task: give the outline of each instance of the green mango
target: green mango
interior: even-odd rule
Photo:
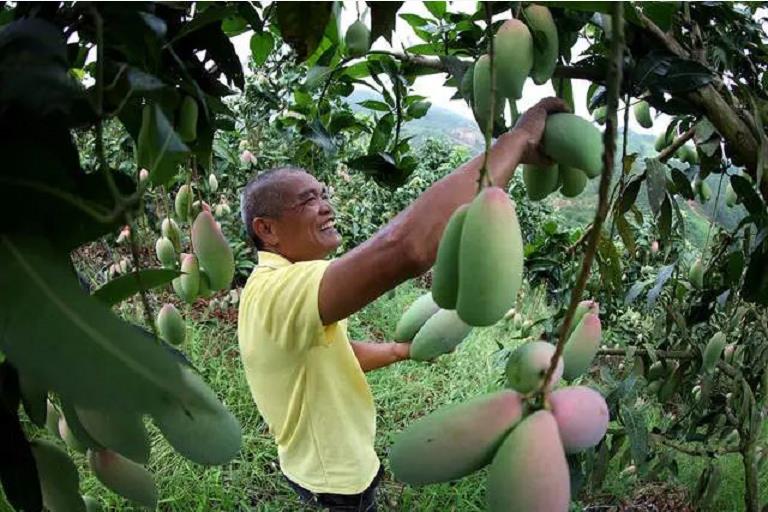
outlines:
[[[431,290],[434,301],[441,309],[455,309],[459,284],[459,257],[461,238],[464,223],[469,204],[465,204],[456,209],[449,220],[442,235],[438,250],[434,268]]]
[[[440,308],[434,301],[431,293],[426,293],[416,299],[402,315],[397,325],[394,336],[394,340],[399,341],[411,341],[430,317],[437,313]]]
[[[429,361],[441,355],[452,351],[468,336],[472,329],[460,319],[455,310],[439,310],[425,322],[414,338],[410,350],[410,358],[417,361]]]

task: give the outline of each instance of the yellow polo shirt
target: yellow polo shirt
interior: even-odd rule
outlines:
[[[375,477],[380,464],[374,449],[375,425],[375,410],[369,386],[348,340],[346,320],[323,327],[318,310],[318,296],[320,281],[330,261],[318,260],[292,263],[279,255],[262,251],[258,253],[259,263],[250,276],[240,298],[238,322],[238,339],[246,377],[254,400],[276,441],[281,468],[287,477],[302,487],[316,493],[357,494],[366,489]]]

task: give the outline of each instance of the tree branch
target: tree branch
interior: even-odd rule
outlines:
[[[657,157],[659,161],[664,162],[674,155],[677,150],[685,144],[688,140],[692,139],[695,133],[695,125],[687,131],[672,142],[669,146],[659,153],[658,157]]]

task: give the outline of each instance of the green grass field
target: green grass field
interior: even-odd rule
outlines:
[[[196,323],[185,350],[218,395],[240,420],[243,428],[243,447],[238,457],[226,466],[205,468],[187,461],[173,451],[156,430],[152,430],[153,446],[150,469],[156,476],[161,498],[159,511],[294,511],[303,510],[279,472],[275,446],[250,397],[239,359],[235,325],[213,319]],[[502,322],[491,328],[477,329],[455,352],[431,364],[404,362],[368,374],[378,411],[377,451],[386,464],[386,452],[392,437],[414,419],[445,404],[456,402],[497,388],[502,369],[499,345],[512,346],[518,343],[508,325]],[[389,472],[384,479],[379,496],[380,509],[412,511],[484,511],[484,475],[482,471],[458,482],[418,488],[405,486],[393,480]],[[350,320],[350,336],[356,340],[380,340],[393,331],[400,314],[423,290],[409,283],[374,303]],[[742,470],[738,456],[721,458],[723,483],[714,508],[731,511],[742,510]],[[103,488],[88,470],[82,455],[74,454],[81,471],[82,491],[100,499],[107,510],[136,510],[129,503]],[[613,464],[606,480],[604,494],[586,501],[609,503],[612,496],[627,497],[644,485],[634,476],[621,476],[621,467]],[[705,462],[697,458],[681,456],[679,479],[667,482],[685,488],[693,489]],[[536,294],[526,291],[527,299],[521,309],[528,318],[548,314]],[[34,434],[49,437],[48,432],[30,427]],[[583,510],[581,504],[574,504],[572,510]],[[763,489],[768,484],[763,474]]]

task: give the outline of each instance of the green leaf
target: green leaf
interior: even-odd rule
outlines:
[[[315,52],[322,38],[332,14],[333,2],[314,2],[300,1],[298,2],[280,2],[276,3],[277,22],[283,39],[297,54],[300,63]]]
[[[385,112],[390,112],[390,107],[385,103],[380,101],[374,100],[364,100],[366,101],[358,102],[358,104],[366,108],[373,110]]]
[[[413,54],[417,55],[438,56],[445,52],[443,49],[430,43],[424,43],[411,46],[407,48],[407,52]]]
[[[425,1],[424,5],[430,13],[438,19],[442,19],[446,13],[446,1]]]
[[[252,35],[250,42],[250,47],[254,64],[258,67],[262,67],[274,48],[274,39],[271,33],[264,31],[266,32],[256,33]]]
[[[173,128],[165,114],[157,103],[144,106],[142,114],[142,124],[138,139],[138,166],[150,170],[150,179],[153,184],[160,186],[167,186],[174,178],[178,170],[178,165],[186,159],[190,150],[181,140]]]
[[[629,442],[631,456],[637,467],[641,468],[645,466],[648,456],[648,430],[645,416],[643,412],[638,409],[622,406],[620,410],[621,421],[624,425]]]
[[[663,244],[665,244],[669,242],[671,236],[672,222],[672,212],[670,200],[670,196],[666,195],[662,204],[660,212],[658,224],[660,236]]]
[[[326,154],[331,154],[335,152],[336,148],[331,135],[319,119],[315,118],[312,122],[307,125],[302,131],[302,136],[311,141],[326,152]]]
[[[672,24],[672,20],[675,14],[680,11],[681,8],[679,3],[675,2],[647,2],[642,4],[643,13],[650,19],[664,32],[668,32]]]
[[[408,116],[414,119],[418,119],[424,117],[428,113],[431,103],[426,101],[419,101],[409,106],[407,112]]]
[[[647,299],[647,304],[649,308],[653,307],[664,286],[674,272],[675,264],[666,265],[660,268],[653,288],[648,292]]]
[[[628,305],[635,301],[640,295],[643,291],[650,283],[649,281],[638,281],[633,283],[624,299],[624,303]]]
[[[157,426],[174,449],[187,459],[200,464],[209,465],[217,465],[227,463],[238,454],[241,444],[241,430],[239,422],[222,404],[213,392],[196,372],[189,368],[183,368],[182,373],[184,381],[199,397],[198,401],[206,406],[185,409],[177,405],[172,405],[154,413],[153,417]]]
[[[147,290],[161,286],[170,282],[181,274],[179,271],[170,269],[152,268],[139,271],[141,272],[134,271],[119,277],[108,282],[93,292],[93,296],[108,305],[113,306],[140,292],[142,288]]]
[[[666,166],[656,159],[646,159],[646,168],[647,176],[646,181],[648,196],[648,201],[654,216],[658,215],[663,201],[666,195]]]
[[[367,4],[371,10],[371,43],[375,42],[382,35],[391,45],[392,41],[391,36],[395,29],[397,12],[404,3],[400,1],[368,1]]]
[[[385,187],[392,189],[396,188],[402,185],[406,182],[410,172],[397,166],[393,157],[387,153],[381,152],[376,154],[362,156],[351,160],[346,163],[349,167],[360,171],[372,177],[376,182]]]
[[[403,13],[405,14],[400,14],[400,18],[406,21],[411,27],[415,28],[419,28],[429,24],[430,22],[426,19],[418,15],[410,13]]]
[[[104,305],[83,292],[70,266],[67,255],[56,251],[46,240],[35,237],[0,235],[0,325],[4,326],[0,334],[0,349],[18,369],[47,388],[85,407],[118,407],[132,411],[146,411],[170,401],[189,401],[177,366],[160,345],[138,334],[134,328],[119,319]]]
[[[768,268],[768,239],[765,239],[755,250],[752,254],[747,269],[743,285],[741,290],[745,300],[762,305],[768,305],[768,272],[764,269]]]
[[[44,427],[47,413],[47,390],[31,379],[24,375],[19,374],[19,384],[22,402],[27,415],[33,423],[39,427]]]
[[[754,217],[758,219],[762,218],[766,216],[766,210],[765,205],[760,198],[751,182],[748,179],[738,175],[734,175],[730,177],[732,187],[742,202],[749,213]]]
[[[395,123],[395,117],[391,114],[386,114],[380,118],[371,136],[368,151],[369,154],[374,154],[386,149],[392,137],[392,133]]]
[[[630,225],[623,214],[618,214],[615,218],[616,227],[622,240],[630,255],[634,255],[636,250],[636,244],[634,234]]]
[[[630,182],[625,188],[621,198],[619,212],[623,214],[629,211],[635,203],[638,194],[643,181],[640,177]]]
[[[170,42],[171,45],[181,39],[192,33],[201,29],[213,23],[219,22],[232,15],[236,12],[237,7],[234,5],[213,4],[204,10],[197,13],[194,18],[182,26],[174,38]]]
[[[671,173],[672,180],[675,186],[676,192],[686,199],[690,200],[694,199],[694,193],[690,181],[682,171],[676,168],[672,168]]]

